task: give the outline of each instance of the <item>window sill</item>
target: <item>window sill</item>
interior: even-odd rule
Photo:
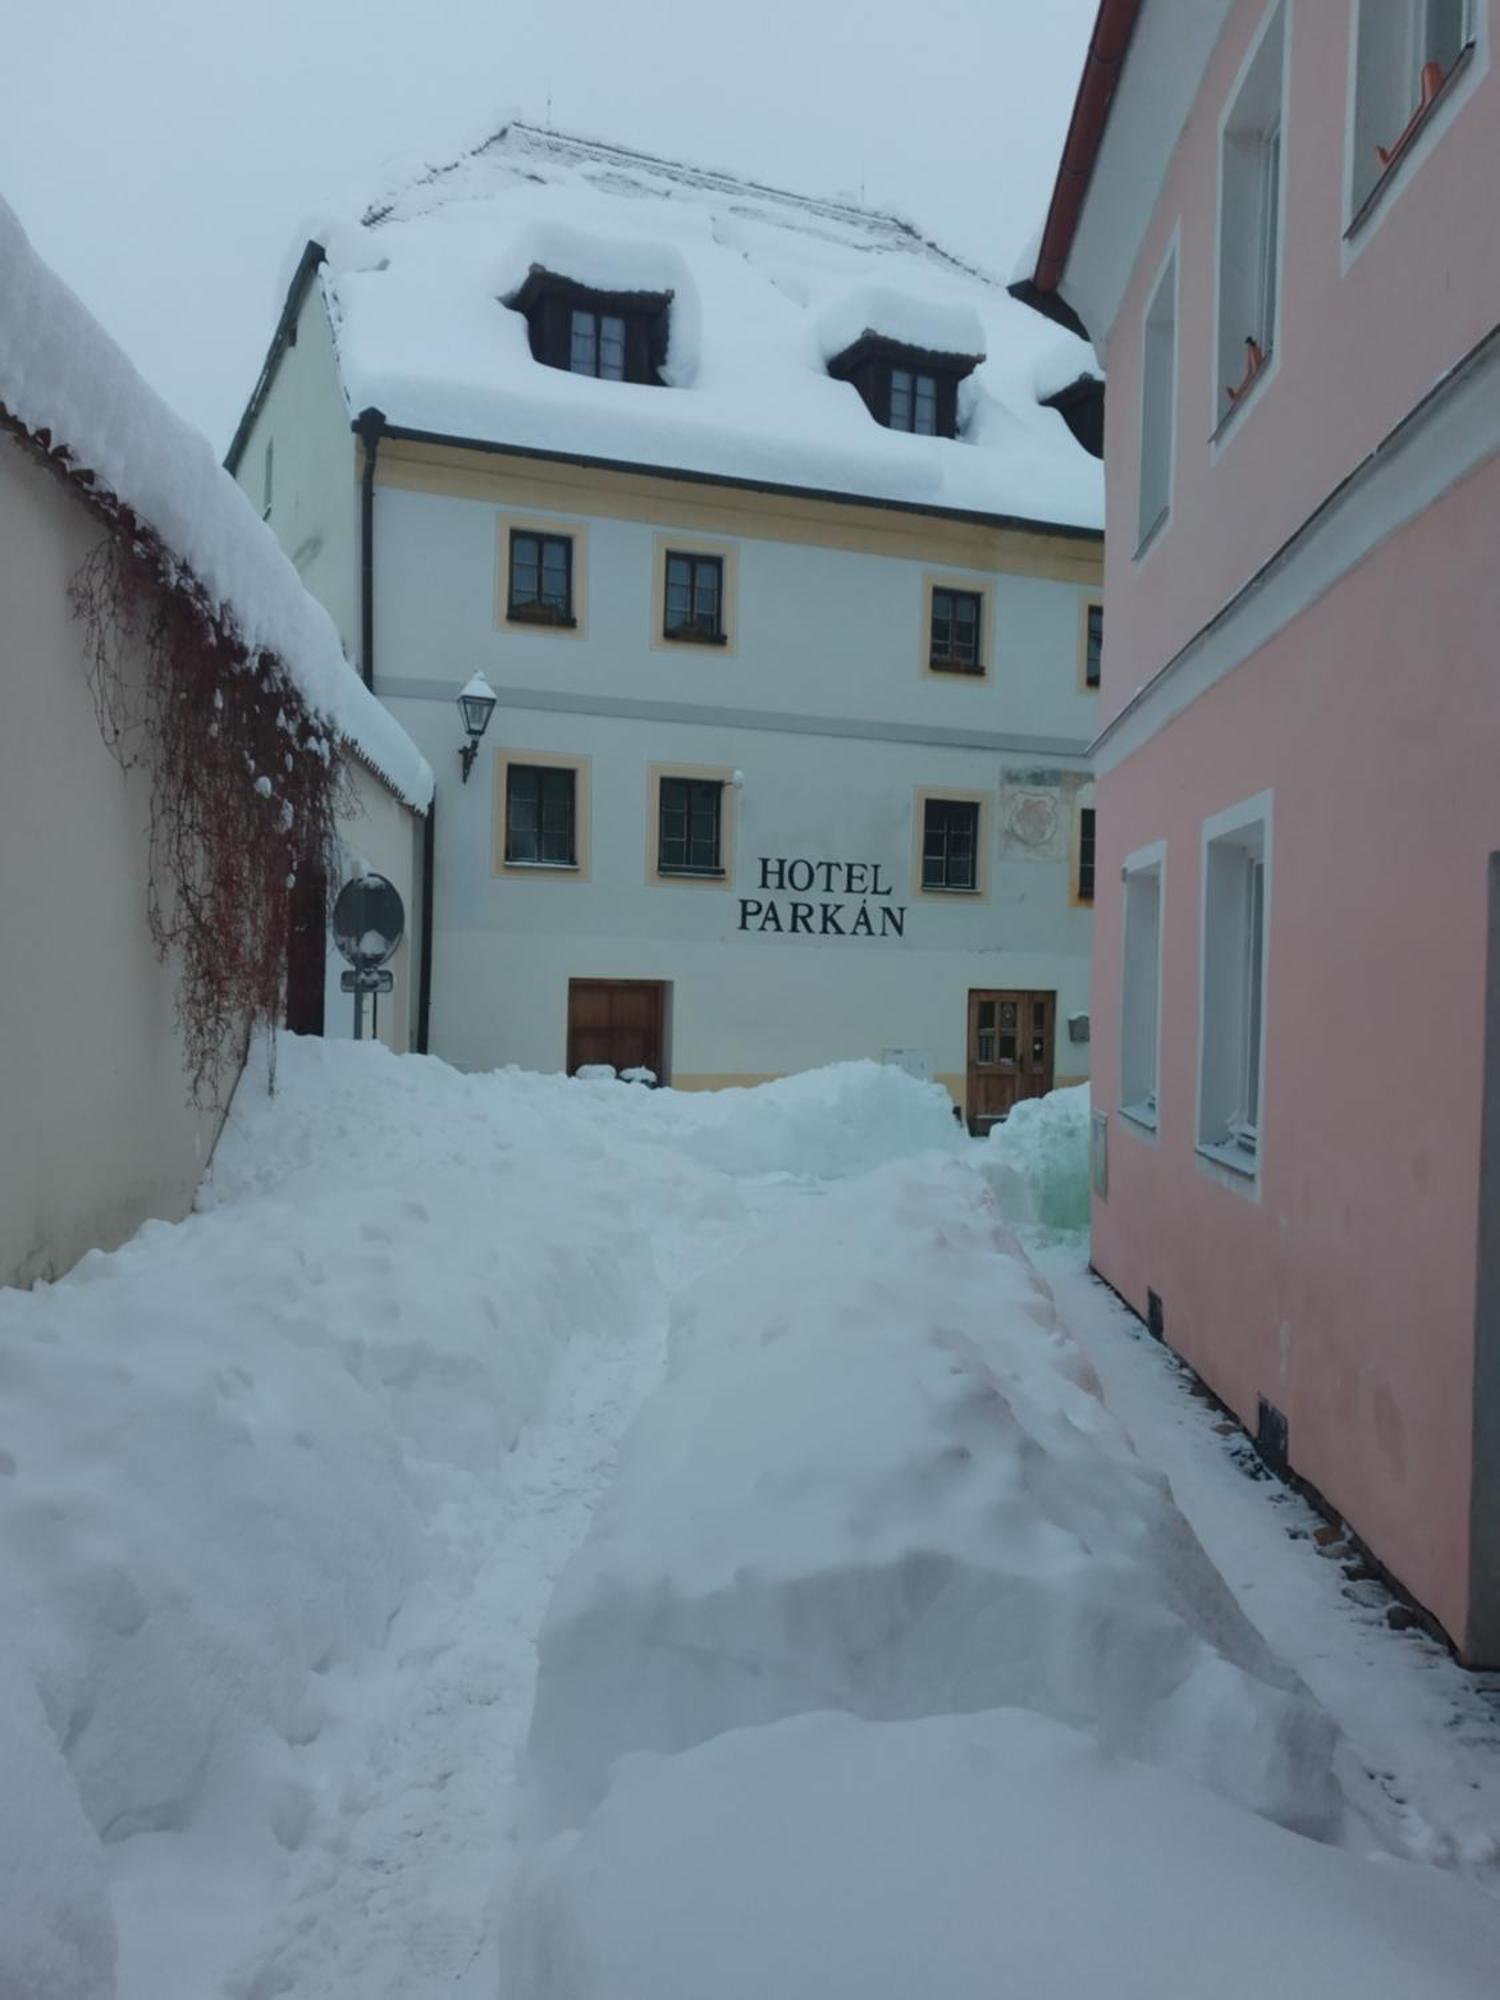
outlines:
[[[978,886],[936,885],[922,884],[919,893],[930,896],[946,896],[978,898],[983,893]]]
[[[1250,382],[1242,389],[1210,436],[1210,446],[1217,447],[1229,436],[1246,410],[1258,403],[1265,386],[1275,371],[1279,348],[1267,349],[1263,361]]]
[[[1158,1115],[1156,1110],[1143,1103],[1138,1103],[1118,1106],[1118,1116],[1137,1131],[1154,1139],[1158,1132]]]
[[[567,862],[515,859],[507,857],[502,864],[505,871],[575,874],[580,873],[580,865],[576,862]]]
[[[658,865],[656,872],[658,878],[664,881],[683,881],[722,882],[727,879],[727,872],[724,868],[709,869],[675,868]]]
[[[1460,52],[1437,93],[1410,127],[1396,156],[1384,169],[1355,213],[1344,233],[1344,242],[1352,243],[1384,205],[1391,190],[1402,178],[1440,113],[1453,103],[1458,84],[1474,66],[1477,44],[1471,39]]]
[[[1169,522],[1171,510],[1169,503],[1154,519],[1140,538],[1134,556],[1134,562],[1140,563],[1162,536]]]
[[[506,613],[506,623],[534,629],[548,630],[552,629],[572,631],[578,629],[576,616],[536,611],[523,607],[509,606]]]
[[[672,644],[714,648],[722,648],[728,644],[728,635],[724,633],[712,634],[684,631],[664,630],[662,635],[665,642]]]
[[[965,665],[929,658],[928,671],[931,675],[970,680],[982,681],[988,677],[988,668],[983,665]]]
[[[1251,1153],[1233,1142],[1209,1143],[1199,1141],[1196,1150],[1200,1158],[1231,1172],[1243,1180],[1252,1182],[1258,1177],[1259,1165],[1258,1153]]]

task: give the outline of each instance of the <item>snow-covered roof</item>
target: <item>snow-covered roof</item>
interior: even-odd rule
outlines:
[[[170,410],[76,296],[37,255],[12,210],[0,199],[0,408],[31,435],[46,432],[75,468],[92,474],[94,487],[131,509],[202,588],[223,625],[249,650],[273,654],[311,709],[411,805],[424,811],[433,795],[433,772],[408,735],[350,667],[329,614],[305,589],[290,561],[233,478],[220,467],[207,440]]]
[[[1102,472],[1054,411],[1037,406],[1036,376],[1058,373],[1058,333],[1007,295],[1000,282],[950,256],[901,220],[836,200],[814,199],[512,122],[471,153],[383,198],[358,223],[328,227],[323,282],[350,414],[375,407],[395,429],[854,496],[1098,529],[1103,521]],[[664,388],[572,375],[534,361],[523,316],[505,307],[535,267],[600,290],[673,294]],[[895,434],[874,421],[853,385],[829,377],[826,361],[867,333],[938,352],[986,357],[960,389],[961,438]],[[1091,348],[1075,339],[1067,379],[1095,370]]]

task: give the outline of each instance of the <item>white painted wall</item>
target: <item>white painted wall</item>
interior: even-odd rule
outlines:
[[[81,629],[67,605],[67,584],[101,532],[79,503],[8,436],[0,436],[0,640],[3,644],[3,721],[0,725],[0,1078],[0,1284],[60,1275],[89,1247],[115,1247],[149,1216],[180,1218],[188,1209],[215,1137],[216,1119],[190,1108],[174,1011],[175,968],[156,959],[146,920],[147,772],[124,773],[103,743],[84,673]]]
[[[653,525],[588,517],[588,618],[584,637],[496,628],[497,508],[491,503],[380,487],[376,504],[377,686],[439,773],[433,1051],[466,1067],[564,1065],[569,977],[669,980],[669,1073],[674,1080],[770,1075],[895,1047],[929,1051],[934,1071],[961,1088],[970,987],[1056,991],[1058,1078],[1086,1076],[1089,1045],[1068,1041],[1066,1017],[1087,1011],[1092,913],[1072,903],[1072,825],[1097,698],[1079,685],[1080,585],[995,572],[996,671],[982,684],[934,678],[921,672],[922,578],[944,564],[738,537],[738,641],[732,653],[652,645]],[[502,749],[589,758],[593,834],[588,877],[496,875],[493,867],[497,761]],[[871,940],[742,931],[740,898],[758,899],[761,857],[878,862],[906,914],[903,937]],[[677,762],[741,770],[734,879],[728,886],[649,881],[648,766]],[[987,894],[924,898],[914,891],[916,792],[947,787],[986,794]],[[458,783],[461,725],[452,697],[477,666],[504,693],[470,783]],[[1004,826],[1013,787],[1052,800],[1057,826],[1038,851]],[[838,731],[807,729],[807,718],[833,719]],[[597,703],[626,705],[627,713],[588,712]],[[971,741],[922,740],[956,730]]]
[[[330,885],[329,911],[343,882],[370,871],[384,875],[400,893],[407,918],[403,940],[389,964],[395,981],[391,995],[379,997],[373,1011],[368,996],[364,1007],[364,1030],[400,1054],[412,1046],[415,1033],[417,945],[420,912],[422,821],[374,774],[347,752],[347,801],[338,816],[339,879]],[[334,946],[330,930],[327,946],[325,993],[325,1036],[348,1039],[353,1033],[354,999],[340,990],[340,975],[348,968]]]
[[[733,654],[653,646],[652,589],[658,525],[558,513],[561,528],[582,519],[587,527],[588,623],[584,637],[496,626],[494,615],[500,509],[478,501],[378,486],[376,499],[377,687],[410,675],[460,685],[477,666],[497,685],[619,696],[1017,734],[1086,746],[1097,729],[1097,694],[1083,689],[1078,671],[1079,601],[1100,591],[1029,575],[979,571],[993,586],[995,670],[986,682],[921,674],[923,577],[946,570],[959,585],[977,573],[943,562],[941,523],[934,525],[934,557],[923,560],[720,534],[706,511],[693,535],[733,542],[738,552],[738,644]]]
[[[234,476],[258,509],[263,512],[266,445],[274,444],[271,508],[266,517],[310,593],[321,601],[334,620],[348,658],[357,659],[359,639],[357,446],[339,379],[321,286],[315,277],[302,303],[294,340],[284,352],[265,401],[255,419]]]

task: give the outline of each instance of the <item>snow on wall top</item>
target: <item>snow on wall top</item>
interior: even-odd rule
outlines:
[[[1102,472],[1053,411],[1038,406],[1033,382],[1059,336],[985,275],[949,256],[900,220],[836,201],[812,199],[513,122],[452,165],[431,171],[372,208],[358,225],[329,229],[324,284],[350,413],[375,406],[392,426],[454,437],[1093,529],[1103,526]],[[534,264],[600,289],[673,292],[666,388],[576,377],[532,360],[524,318],[504,305]],[[986,355],[960,392],[961,439],[894,434],[873,421],[854,388],[827,376],[826,359],[868,331],[936,351]],[[1072,377],[1096,368],[1090,348],[1078,340]]]
[[[433,773],[408,735],[371,693],[345,659],[335,627],[232,477],[220,467],[206,439],[173,413],[74,294],[36,254],[13,211],[0,198],[0,406],[30,433],[46,431],[95,482],[144,521],[205,590],[223,622],[249,650],[275,654],[307,704],[411,805],[424,811],[433,794]]]

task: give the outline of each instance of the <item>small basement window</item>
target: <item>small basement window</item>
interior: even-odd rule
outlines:
[[[958,385],[984,359],[983,355],[954,355],[908,347],[870,331],[827,363],[831,377],[854,385],[875,420],[888,428],[910,434],[953,438],[958,435]]]
[[[1454,76],[1464,67],[1476,43],[1476,0],[1360,0],[1356,34],[1351,195],[1352,231],[1411,149]]]
[[[604,292],[533,265],[523,286],[504,303],[526,317],[532,355],[541,364],[603,380],[660,385],[669,341],[671,293]]]
[[[973,892],[978,889],[978,868],[980,807],[977,801],[929,798],[924,803],[922,882],[923,890]]]
[[[1227,421],[1269,362],[1278,338],[1281,246],[1283,76],[1285,45],[1285,7],[1282,3],[1269,18],[1221,130],[1219,194],[1217,396],[1215,426]]]
[[[571,536],[556,536],[512,529],[510,537],[510,560],[507,617],[516,621],[569,626],[576,623],[573,605],[573,544]]]
[[[978,592],[934,586],[931,593],[931,620],[929,650],[930,668],[935,671],[982,676],[984,669],[981,642],[982,596]]]
[[[668,551],[666,555],[663,634],[669,640],[687,640],[702,644],[724,644],[726,639],[724,623],[724,562],[721,555]]]

